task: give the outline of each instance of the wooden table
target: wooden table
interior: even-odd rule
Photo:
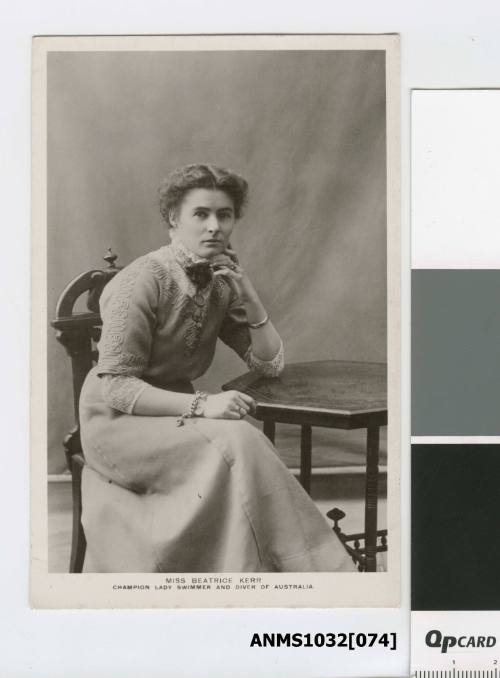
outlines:
[[[306,491],[310,492],[312,446],[312,426],[346,429],[367,428],[365,506],[365,550],[367,571],[376,571],[379,440],[379,431],[381,426],[387,425],[387,369],[385,364],[341,361],[319,361],[315,362],[288,364],[279,378],[265,378],[250,372],[225,384],[223,390],[235,389],[246,393],[253,397],[258,404],[254,417],[263,422],[263,431],[273,443],[276,423],[288,423],[301,425],[301,444],[300,481]]]

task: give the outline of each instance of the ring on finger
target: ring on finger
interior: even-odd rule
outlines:
[[[245,416],[246,412],[246,411],[242,406],[241,408],[240,406],[239,411],[241,417]]]

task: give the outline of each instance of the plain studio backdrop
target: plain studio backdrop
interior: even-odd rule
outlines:
[[[242,174],[250,184],[250,202],[231,240],[284,340],[287,362],[329,359],[386,361],[386,160],[385,53],[380,51],[246,52],[54,52],[48,59],[48,320],[53,319],[57,298],[68,282],[80,272],[103,265],[102,255],[111,246],[121,266],[168,241],[167,230],[159,214],[157,188],[162,178],[176,167],[199,161],[226,166]],[[48,326],[48,409],[49,473],[65,469],[62,440],[73,423],[70,361]],[[200,382],[205,389],[218,391],[223,382],[247,370],[238,357],[221,344],[211,369]]]

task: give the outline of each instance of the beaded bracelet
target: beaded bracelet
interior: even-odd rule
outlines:
[[[204,392],[200,391],[196,391],[188,411],[183,414],[177,419],[176,426],[179,427],[184,425],[185,419],[192,418],[196,416],[196,411],[201,401],[205,401],[209,395]]]

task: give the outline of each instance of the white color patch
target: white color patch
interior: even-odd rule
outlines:
[[[412,183],[411,195],[412,199],[412,267],[430,269],[500,269],[500,90],[417,90],[412,93],[412,157],[411,161]]]

